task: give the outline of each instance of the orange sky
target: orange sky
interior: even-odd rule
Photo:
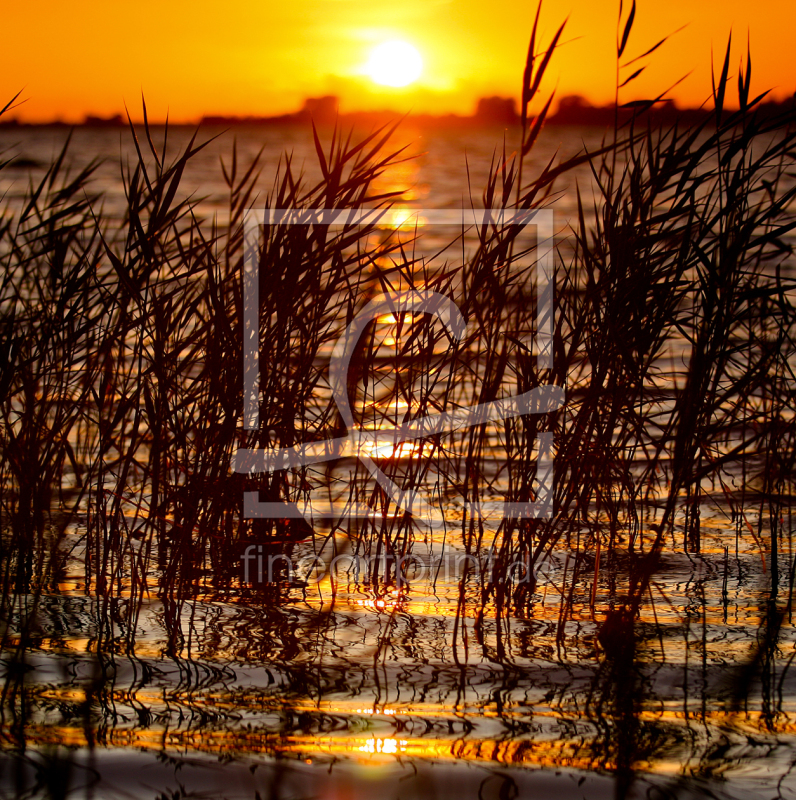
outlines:
[[[510,0],[236,0],[224,4],[202,0],[103,0],[11,1],[2,10],[3,46],[0,52],[0,81],[3,103],[21,88],[28,102],[14,113],[22,119],[40,120],[58,117],[75,122],[87,113],[106,115],[122,111],[125,103],[137,113],[142,89],[153,117],[185,122],[207,114],[275,114],[297,110],[303,97],[331,93],[341,96],[341,111],[382,107],[419,111],[472,113],[477,97],[488,94],[517,95],[535,4]],[[710,92],[710,48],[723,53],[731,26],[736,37],[733,71],[746,47],[747,30],[752,33],[753,91],[775,87],[779,98],[796,92],[796,64],[793,41],[796,19],[795,0],[668,0],[654,3],[641,0],[627,53],[636,55],[685,23],[689,25],[653,55],[649,69],[624,96],[627,100],[660,92],[689,71],[693,73],[671,95],[682,105],[700,103]],[[615,30],[618,0],[548,0],[543,9],[542,26],[547,39],[567,14],[571,15],[563,45],[553,61],[547,86],[562,95],[580,93],[599,103],[613,99]],[[424,57],[424,74],[412,88],[385,90],[360,74],[371,47],[384,40],[398,38],[414,44]]]

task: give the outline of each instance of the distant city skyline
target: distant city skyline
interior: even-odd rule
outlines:
[[[4,103],[20,90],[26,102],[11,113],[25,121],[81,121],[86,115],[109,116],[128,110],[139,119],[142,92],[153,120],[191,121],[206,116],[264,116],[295,113],[306,98],[336,95],[342,113],[390,108],[400,112],[473,115],[479,98],[491,96],[518,97],[535,5],[503,0],[485,4],[471,0],[405,0],[400,5],[376,0],[299,0],[289,3],[234,1],[223,7],[201,0],[121,2],[110,7],[93,0],[81,0],[68,4],[45,0],[37,4],[15,4],[4,9],[4,27],[9,31],[0,60],[0,99]],[[773,88],[773,96],[780,100],[796,92],[796,67],[789,42],[796,24],[796,9],[790,0],[759,2],[705,0],[693,8],[684,0],[672,0],[665,4],[640,3],[624,61],[640,55],[669,33],[674,35],[649,58],[623,71],[622,80],[648,60],[649,67],[621,93],[625,101],[662,93],[690,71],[690,75],[667,94],[681,106],[698,106],[710,93],[711,46],[719,70],[731,27],[733,32],[732,76],[746,54],[747,31],[751,39],[754,93]],[[545,4],[541,15],[542,46],[569,13],[570,19],[548,73],[546,93],[556,89],[558,97],[579,93],[596,105],[614,101],[617,3],[572,1]],[[418,54],[423,66],[397,63],[395,82],[411,78],[407,86],[383,85],[373,48],[390,41],[404,42]]]

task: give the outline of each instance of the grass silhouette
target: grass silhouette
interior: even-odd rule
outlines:
[[[701,552],[701,514],[717,495],[730,509],[733,526],[754,536],[767,569],[765,634],[737,686],[746,685],[771,660],[782,621],[791,617],[794,575],[792,503],[796,454],[792,246],[788,235],[794,230],[794,111],[758,115],[762,97],[751,98],[751,58],[738,78],[737,109],[728,107],[730,44],[712,90],[713,115],[696,128],[656,124],[644,112],[662,98],[633,104],[596,151],[556,160],[535,174],[528,163],[553,98],[531,113],[564,25],[541,52],[535,22],[523,82],[521,151],[497,154],[481,200],[484,207],[542,208],[553,206],[558,179],[587,164],[595,191],[580,186],[571,236],[556,251],[554,366],[542,370],[523,342],[536,326],[533,266],[517,225],[483,225],[466,260],[440,265],[415,256],[412,239],[379,226],[277,226],[264,230],[259,252],[261,425],[255,433],[242,431],[242,219],[246,208],[388,208],[395,196],[377,190],[377,177],[407,154],[391,148],[392,127],[358,139],[336,132],[327,148],[314,134],[321,180],[311,185],[286,155],[264,202],[259,199],[260,156],[241,166],[234,147],[222,171],[229,190],[229,223],[223,225],[201,218],[180,183],[203,144],[196,135],[179,153],[155,144],[152,126],[130,127],[138,157],[123,169],[126,204],[123,218],[105,217],[90,185],[96,162],[72,172],[67,144],[16,212],[0,216],[0,635],[6,662],[2,715],[11,742],[24,743],[30,710],[26,684],[44,597],[58,592],[69,564],[78,561],[99,622],[92,646],[100,665],[95,697],[107,704],[102,674],[108,653],[134,654],[141,606],[154,596],[163,604],[164,653],[177,657],[186,647],[185,609],[198,598],[280,605],[290,588],[285,578],[255,589],[241,585],[240,555],[251,542],[287,559],[312,531],[300,520],[243,520],[242,494],[256,489],[263,500],[296,501],[314,491],[339,492],[335,472],[308,467],[260,476],[235,475],[230,464],[236,447],[286,447],[346,432],[327,391],[326,368],[331,347],[353,315],[380,291],[417,286],[449,295],[468,321],[468,334],[454,347],[428,316],[400,322],[395,346],[388,354],[371,325],[354,359],[349,391],[365,424],[403,421],[383,408],[407,407],[414,417],[488,401],[548,383],[567,388],[566,406],[544,417],[522,417],[429,438],[423,459],[391,459],[382,469],[402,487],[436,483],[439,495],[475,503],[503,487],[512,503],[536,500],[538,435],[551,429],[556,437],[554,515],[549,519],[504,520],[496,532],[465,513],[460,522],[463,548],[475,556],[488,548],[496,560],[492,573],[479,575],[478,601],[470,608],[472,575],[462,575],[459,615],[498,621],[533,616],[539,586],[507,577],[517,561],[536,565],[565,548],[573,555],[556,588],[562,599],[556,643],[565,651],[573,612],[585,608],[598,623],[599,672],[588,707],[596,718],[624,719],[623,736],[613,739],[607,727],[595,766],[611,766],[630,784],[635,764],[654,750],[639,722],[639,694],[627,693],[644,639],[637,622],[667,551]],[[346,531],[357,553],[410,554],[418,529],[410,515],[389,513],[391,500],[359,470],[347,497],[380,513]],[[636,4],[620,14],[617,42],[618,75],[631,43]],[[389,589],[395,576],[374,568],[367,581]],[[452,661],[461,657],[459,632],[449,646]],[[726,552],[738,546],[737,530],[728,530]],[[499,632],[496,660],[509,659]]]

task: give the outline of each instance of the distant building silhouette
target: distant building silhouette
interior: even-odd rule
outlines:
[[[105,117],[90,115],[86,115],[82,124],[87,127],[121,127],[125,126],[125,120],[120,113],[112,116]]]
[[[546,123],[612,128],[616,122],[621,126],[634,122],[661,124],[701,125],[714,119],[714,112],[708,107],[679,109],[671,99],[652,101],[635,101],[616,107],[612,104],[600,106],[579,95],[568,95],[560,99],[556,112],[547,117]],[[509,128],[520,124],[516,101],[510,97],[491,96],[478,99],[475,112],[471,117],[452,114],[415,114],[410,117],[416,125],[449,129],[462,129],[487,125],[498,125]],[[204,116],[203,124],[223,126],[246,125],[309,125],[311,120],[320,125],[334,124],[338,119],[338,98],[334,96],[307,98],[299,111],[277,116]],[[388,109],[350,112],[339,117],[343,124],[371,128],[389,124],[398,120],[401,115]],[[779,103],[772,101],[758,106],[754,112],[764,117],[774,119],[793,108],[794,98]],[[5,121],[0,118],[0,126],[14,124],[13,120]],[[540,110],[534,107],[531,111],[531,117]]]
[[[569,95],[561,98],[556,112],[549,121],[561,124],[579,124],[603,126],[609,126],[614,123],[615,115],[614,105],[602,107],[593,105],[581,95]]]
[[[512,125],[516,124],[519,118],[516,108],[516,104],[515,99],[510,97],[491,96],[489,97],[483,97],[478,100],[475,115],[475,119],[481,122],[506,125]]]
[[[633,117],[648,119],[660,122],[673,122],[679,119],[687,123],[699,123],[706,116],[704,111],[686,109],[681,111],[671,99],[653,102],[637,101],[618,108],[613,105],[596,106],[580,95],[569,95],[561,98],[556,113],[547,121],[557,124],[589,125],[600,127],[610,127],[616,122],[623,124]]]
[[[306,98],[300,112],[298,112],[298,117],[305,120],[311,120],[320,125],[334,124],[338,115],[339,101],[337,97],[332,95],[321,96],[323,97],[311,98]]]

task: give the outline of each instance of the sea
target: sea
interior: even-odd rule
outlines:
[[[755,525],[739,525],[718,488],[702,512],[700,553],[667,550],[639,623],[653,631],[645,658],[626,675],[626,690],[607,680],[600,662],[590,576],[582,576],[569,622],[559,625],[566,598],[559,587],[575,556],[563,546],[540,573],[534,615],[501,620],[462,615],[459,575],[428,569],[404,588],[376,595],[356,579],[335,588],[320,578],[300,580],[287,598],[269,603],[206,597],[180,607],[186,642],[179,652],[165,652],[167,610],[154,592],[142,607],[134,651],[95,658],[101,601],[83,591],[79,574],[41,604],[38,645],[27,660],[26,690],[31,699],[26,720],[2,719],[0,790],[3,797],[210,798],[357,800],[412,798],[510,800],[515,798],[694,797],[759,799],[796,797],[796,639],[787,612],[773,656],[763,665],[753,663],[762,631],[772,624],[766,601],[770,565],[756,542]],[[497,128],[420,129],[405,119],[384,147],[403,153],[376,181],[377,192],[397,192],[395,207],[412,211],[483,208],[483,189],[494,166],[517,152],[518,132]],[[198,216],[224,226],[229,220],[229,193],[221,166],[231,167],[234,146],[239,173],[259,155],[260,175],[251,207],[261,207],[286,159],[311,187],[322,175],[312,131],[305,126],[240,126],[225,129],[152,126],[151,141],[165,163],[193,142],[207,144],[193,157],[181,185]],[[124,216],[124,175],[136,162],[136,141],[125,128],[0,127],[0,158],[11,162],[0,173],[4,214],[17,213],[26,195],[65,147],[70,172],[96,159],[91,199],[109,220]],[[554,158],[600,148],[602,129],[548,125],[524,167],[526,176],[542,171]],[[590,198],[595,183],[587,164],[565,176],[549,199],[559,241],[566,241],[578,212],[576,188]],[[434,527],[418,545],[430,560],[453,533]],[[737,704],[720,687],[740,673],[755,689]],[[622,741],[635,754],[632,780],[612,759]],[[8,732],[23,721],[26,747],[20,753]],[[307,543],[307,555],[334,551],[327,532],[323,551]],[[138,127],[138,147],[149,148],[145,133]],[[322,147],[330,146],[331,131],[320,132]]]

